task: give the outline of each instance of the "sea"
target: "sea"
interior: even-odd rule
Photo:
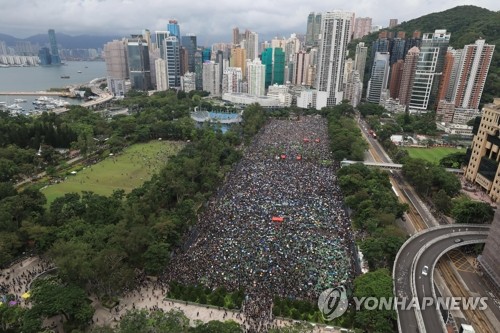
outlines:
[[[88,83],[96,78],[102,78],[106,76],[106,67],[104,61],[67,61],[64,65],[47,67],[43,66],[23,67],[0,67],[0,92],[31,92],[47,90],[51,88],[61,88]],[[18,103],[28,114],[34,110],[33,101],[40,96],[26,95],[0,95],[0,102],[6,102],[6,105],[15,104],[14,99],[26,99],[25,103]],[[82,100],[52,96],[55,98],[60,98],[72,104],[81,104]],[[65,80],[60,76],[70,76]]]

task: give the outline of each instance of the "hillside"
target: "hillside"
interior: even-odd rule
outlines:
[[[482,97],[482,104],[493,101],[493,97],[500,97],[500,12],[496,12],[486,9],[474,6],[459,6],[442,12],[432,13],[409,21],[403,22],[394,28],[388,30],[396,33],[399,31],[405,31],[407,37],[412,35],[415,30],[419,30],[423,33],[433,32],[437,29],[445,29],[451,33],[450,46],[458,49],[467,44],[471,44],[481,36],[487,43],[496,45],[487,80]],[[370,57],[371,47],[371,43],[378,38],[378,32],[368,35],[361,39],[353,41],[350,46],[350,54],[354,55],[355,49],[355,45],[362,40],[368,47],[368,57]],[[369,80],[370,70],[367,67],[365,78]],[[367,64],[371,63],[367,58]]]

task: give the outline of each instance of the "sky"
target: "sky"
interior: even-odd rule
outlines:
[[[232,28],[240,27],[240,32],[248,29],[258,33],[260,41],[269,40],[275,36],[288,36],[292,33],[305,34],[307,17],[310,12],[323,12],[337,9],[354,12],[356,17],[372,17],[374,25],[388,26],[389,19],[397,18],[399,22],[407,21],[429,13],[442,11],[460,5],[470,4],[496,11],[500,10],[500,0],[476,0],[472,1],[450,0],[361,0],[351,1],[329,0],[202,0],[45,0],[0,0],[0,32],[20,38],[46,32],[50,28],[56,29],[56,33],[64,33],[70,35],[79,35],[83,34],[125,36],[141,33],[143,29],[156,30],[165,30],[169,19],[175,19],[179,22],[181,34],[194,33],[198,38],[198,45],[206,45],[216,42],[230,42],[232,38]]]

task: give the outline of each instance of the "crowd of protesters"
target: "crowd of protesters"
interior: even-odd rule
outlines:
[[[263,331],[272,320],[272,302],[274,296],[308,300],[315,302],[322,291],[340,284],[351,285],[354,267],[354,240],[335,173],[338,163],[334,161],[329,150],[326,119],[308,115],[297,121],[273,119],[259,132],[239,163],[229,175],[225,183],[208,203],[189,239],[184,249],[175,255],[166,277],[168,281],[177,281],[187,284],[200,284],[213,288],[224,286],[230,290],[245,289],[246,298],[243,306],[248,331],[256,332]]]

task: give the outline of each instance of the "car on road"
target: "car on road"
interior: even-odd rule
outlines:
[[[424,266],[422,270],[422,274],[423,276],[427,276],[428,274],[428,266]]]
[[[456,243],[460,243],[464,240],[460,238],[457,238],[457,240],[456,238],[454,242]]]

